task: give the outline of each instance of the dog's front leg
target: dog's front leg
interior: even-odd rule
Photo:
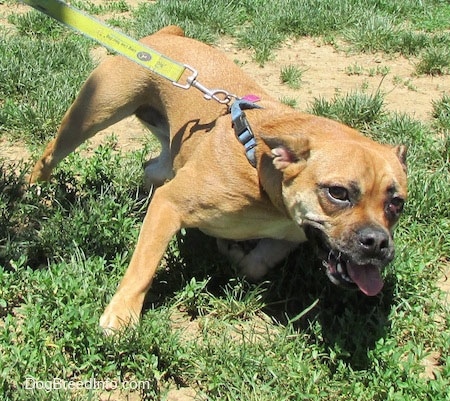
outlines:
[[[174,204],[170,203],[165,195],[166,187],[161,187],[155,193],[148,210],[141,229],[136,247],[129,266],[115,294],[100,319],[100,325],[106,333],[110,334],[122,328],[136,324],[139,319],[145,296],[150,286],[156,270],[171,239],[181,227],[180,217]]]

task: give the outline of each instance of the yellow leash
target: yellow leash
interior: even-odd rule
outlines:
[[[59,0],[20,0],[20,1],[53,18],[71,28],[98,42],[104,46],[124,56],[138,64],[164,77],[169,80],[176,86],[183,89],[188,89],[192,86],[199,90],[203,93],[206,100],[215,100],[222,104],[227,104],[233,99],[238,97],[222,89],[209,89],[197,81],[198,72],[193,68],[188,65],[179,63],[159,53],[138,41],[121,32],[110,27],[99,20]],[[178,82],[185,71],[189,71],[191,75],[187,77],[185,83]]]
[[[123,55],[133,61],[168,79],[173,82],[177,82],[181,77],[186,67],[164,56],[141,43],[122,33],[106,25],[102,22],[67,4],[58,0],[22,0],[22,2],[44,13],[71,28],[78,31],[102,44],[104,46]]]
[[[71,28],[98,42],[104,46],[124,56],[142,66],[168,79],[176,86],[183,89],[188,89],[192,86],[202,92],[207,100],[213,99],[222,104],[228,104],[232,99],[236,100],[230,108],[235,134],[245,148],[247,158],[254,168],[256,166],[255,149],[256,143],[253,132],[245,116],[244,109],[259,108],[254,102],[259,100],[258,96],[250,95],[241,98],[222,89],[209,89],[197,81],[198,72],[193,68],[185,64],[181,64],[157,52],[138,41],[110,27],[89,15],[59,0],[21,0],[22,2],[51,17]],[[186,78],[185,83],[178,82],[187,69],[192,74]]]

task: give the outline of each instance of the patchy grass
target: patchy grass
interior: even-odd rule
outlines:
[[[299,89],[301,85],[302,75],[303,77],[304,70],[295,65],[289,65],[281,68],[280,77],[281,82],[285,84],[289,87],[293,89]]]
[[[438,75],[450,74],[450,51],[448,47],[440,46],[438,47],[431,47],[426,50],[423,54],[421,59],[417,66],[417,72],[421,74]]]
[[[449,264],[450,247],[449,180],[449,96],[434,101],[433,121],[425,123],[403,114],[389,114],[383,107],[383,93],[369,94],[362,91],[314,101],[310,111],[346,122],[381,142],[408,144],[409,184],[410,199],[396,233],[397,257],[386,273],[386,286],[381,296],[372,298],[333,287],[318,266],[308,245],[303,246],[257,286],[235,278],[232,267],[216,254],[215,241],[194,230],[183,231],[171,243],[147,299],[142,321],[136,331],[106,339],[98,328],[98,319],[128,264],[149,198],[141,186],[141,164],[151,145],[127,154],[114,151],[114,138],[85,159],[77,152],[60,165],[52,182],[28,189],[23,180],[30,166],[1,160],[0,168],[0,400],[88,400],[113,398],[117,393],[86,388],[75,390],[61,387],[63,383],[85,383],[93,379],[101,383],[133,383],[134,388],[123,386],[122,399],[133,396],[151,400],[164,399],[170,387],[191,387],[200,399],[217,400],[447,400],[450,382],[449,359],[449,307],[436,283]],[[212,42],[219,34],[234,35],[263,62],[287,35],[348,35],[354,46],[369,40],[353,30],[373,24],[371,50],[393,51],[396,47],[378,49],[409,30],[412,41],[420,28],[424,45],[408,45],[418,56],[437,36],[448,42],[446,19],[447,1],[430,1],[426,7],[415,1],[277,1],[201,2],[196,0],[147,2],[133,8],[121,1],[95,6],[89,2],[76,2],[92,13],[131,12],[129,19],[114,17],[114,24],[142,35],[169,23],[180,23],[193,35]],[[0,31],[0,135],[33,145],[48,140],[93,65],[89,53],[92,43],[33,13],[9,17],[18,30],[14,33]],[[425,374],[425,362],[431,354],[436,362],[432,376]],[[182,323],[175,324],[173,316],[182,317]]]
[[[370,94],[362,92],[357,92],[344,95],[336,95],[332,100],[328,100],[321,98],[316,100],[313,104],[310,111],[311,113],[339,120],[353,127],[361,129],[370,124],[380,119],[383,113],[383,98],[380,93]]]
[[[437,100],[433,102],[433,116],[436,120],[437,126],[443,129],[443,130],[447,130],[447,136],[450,129],[450,95],[443,95],[442,98]]]

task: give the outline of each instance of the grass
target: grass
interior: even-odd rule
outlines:
[[[132,13],[133,19],[115,19],[114,23],[138,37],[144,36],[168,24],[177,24],[183,27],[188,35],[207,42],[212,42],[220,35],[226,34],[237,38],[240,45],[253,50],[256,61],[262,64],[271,58],[274,50],[289,36],[309,36],[322,35],[332,42],[339,38],[345,38],[355,50],[368,52],[381,51],[392,53],[399,53],[409,56],[426,57],[426,51],[430,46],[438,48],[438,52],[445,53],[450,44],[448,13],[449,6],[446,1],[432,0],[426,4],[415,0],[404,0],[396,3],[374,0],[345,0],[334,3],[324,0],[287,0],[276,0],[269,2],[262,0],[233,1],[193,0],[188,2],[178,0],[174,1],[160,1],[156,6],[146,3],[140,4]]]
[[[441,97],[443,98],[437,100],[433,102],[433,116],[436,120],[437,126],[445,130],[450,130],[450,95],[445,95]]]
[[[419,74],[439,75],[450,74],[450,51],[448,48],[438,47],[431,47],[425,51],[416,69]]]
[[[45,39],[39,40],[34,33],[30,36],[23,31],[20,36],[9,37],[5,32],[0,32],[1,40],[3,44],[0,48],[0,58],[5,61],[1,64],[0,85],[2,89],[2,98],[0,112],[0,133],[6,131],[11,132],[16,139],[24,137],[32,141],[43,141],[53,134],[59,124],[61,116],[70,105],[82,83],[94,66],[89,54],[88,42],[82,38],[71,35],[59,35],[60,39],[56,40],[51,39],[54,34],[52,30],[46,35],[47,28],[43,28],[37,36],[43,35]],[[26,14],[21,23],[28,20],[38,22],[40,18],[28,18]],[[55,30],[60,31],[59,25]]]
[[[104,337],[97,325],[100,316],[128,264],[149,199],[141,184],[141,165],[152,144],[147,144],[139,151],[124,153],[115,151],[116,139],[112,137],[87,158],[75,152],[60,165],[52,182],[30,189],[23,185],[29,165],[0,159],[0,400],[70,400],[125,399],[135,393],[140,399],[164,400],[169,388],[190,387],[204,400],[390,400],[447,400],[450,382],[449,330],[450,310],[436,282],[449,267],[449,229],[450,100],[448,94],[433,100],[433,115],[430,122],[421,122],[407,115],[386,112],[383,94],[362,91],[316,99],[309,111],[344,121],[381,142],[408,144],[409,186],[410,197],[396,233],[397,257],[386,273],[386,286],[381,296],[372,298],[333,287],[320,269],[308,245],[304,245],[257,286],[236,278],[229,263],[216,255],[214,240],[194,230],[184,231],[172,240],[146,302],[146,310],[138,329],[113,338]],[[436,62],[448,42],[448,3],[444,1],[350,1],[190,1],[145,2],[134,8],[119,0],[97,5],[83,0],[75,3],[89,12],[110,15],[115,25],[138,36],[171,22],[183,25],[191,35],[212,43],[220,34],[235,36],[241,45],[253,47],[255,58],[262,64],[288,35],[317,35],[346,38],[355,50],[412,53],[419,59],[436,50],[436,57],[422,73],[449,73],[445,63]],[[38,155],[42,143],[53,136],[63,114],[93,66],[89,53],[94,44],[33,12],[8,18],[17,31],[0,30],[0,134],[2,139],[24,142]],[[94,378],[100,383],[133,383],[140,386],[137,391],[103,391],[90,389],[45,391],[57,378],[67,383],[85,383]],[[438,364],[432,378],[424,374],[424,361],[432,355]],[[348,73],[372,74],[356,65],[349,67]],[[34,377],[42,387],[33,391],[25,387]],[[283,101],[295,106],[290,98]]]
[[[299,89],[301,85],[302,76],[305,71],[301,69],[295,65],[289,65],[281,68],[280,77],[281,82],[285,84],[292,89]]]
[[[384,113],[383,108],[383,96],[378,92],[374,94],[369,94],[362,92],[356,92],[343,95],[336,95],[333,99],[329,100],[322,98],[316,99],[310,109],[311,113],[342,121],[342,122],[353,127],[361,129],[380,119]]]

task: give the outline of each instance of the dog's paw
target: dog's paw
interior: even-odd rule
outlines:
[[[265,261],[258,258],[253,254],[248,254],[239,264],[240,270],[240,274],[248,280],[252,282],[256,282],[261,281],[262,278],[267,274],[271,267],[266,264]]]
[[[217,245],[219,252],[228,258],[231,262],[235,264],[239,264],[246,255],[247,254],[242,246],[238,242],[230,240],[221,239],[217,238]]]
[[[238,266],[239,270],[239,274],[251,281],[258,281],[268,272],[269,267],[262,258],[261,259],[255,250],[259,242],[258,240],[240,241],[239,242],[230,240],[217,239],[217,245],[220,253],[224,255],[234,264]]]
[[[99,324],[105,335],[112,335],[122,331],[129,328],[133,328],[138,323],[139,319],[139,314],[134,309],[129,307],[125,302],[116,301],[115,296],[106,308],[100,319]]]
[[[260,281],[269,271],[279,263],[292,251],[299,245],[297,243],[281,240],[264,238],[259,240],[239,241],[240,242],[220,239],[217,240],[219,251],[230,259],[232,263],[236,264],[239,268],[239,273],[251,281]]]

